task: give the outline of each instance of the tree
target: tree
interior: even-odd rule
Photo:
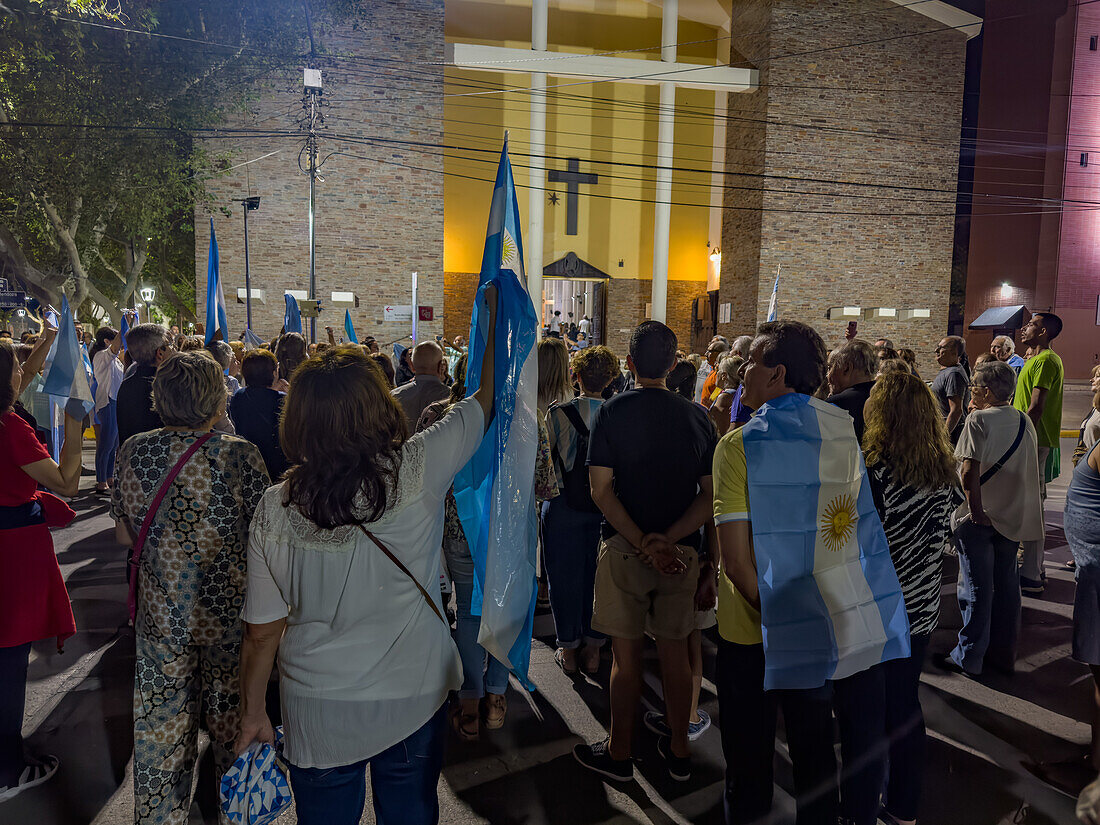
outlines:
[[[158,292],[183,318],[194,314],[192,207],[203,198],[203,181],[227,166],[227,156],[207,153],[201,140],[204,130],[223,122],[228,111],[244,106],[256,84],[275,68],[303,59],[304,6],[299,0],[134,0],[112,9],[98,0],[10,0],[0,7],[0,275],[21,283],[39,302],[58,304],[63,291],[77,310],[86,314],[96,307],[115,324],[145,278],[157,282]],[[355,4],[340,0],[333,4],[347,13]]]

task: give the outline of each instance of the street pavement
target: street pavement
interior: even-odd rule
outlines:
[[[926,662],[920,690],[929,734],[921,825],[1068,825],[1073,822],[1074,798],[1043,783],[1027,770],[1026,763],[1070,758],[1082,753],[1088,742],[1092,687],[1087,668],[1069,659],[1073,581],[1060,520],[1074,440],[1063,439],[1063,476],[1051,488],[1048,510],[1048,592],[1043,599],[1024,598],[1020,654],[1015,677],[992,674],[978,680],[942,673]],[[637,782],[615,787],[580,769],[571,756],[572,745],[605,737],[609,721],[607,659],[596,678],[569,678],[554,664],[552,619],[538,615],[530,675],[539,689],[530,695],[512,685],[507,722],[500,731],[483,731],[481,742],[464,744],[451,737],[440,787],[441,823],[512,825],[625,825],[629,823],[722,823],[723,762],[720,746],[720,719],[713,685],[714,645],[705,641],[705,680],[701,703],[716,723],[694,747],[694,775],[688,783],[672,783],[663,772],[652,736],[639,724]],[[59,655],[50,641],[36,644],[32,653],[24,731],[32,750],[59,755],[62,768],[50,782],[0,806],[0,825],[113,825],[132,822],[132,724],[133,632],[126,627],[125,551],[115,544],[105,498],[86,493],[76,499],[77,521],[54,534],[58,558],[71,595],[79,632]],[[941,623],[932,640],[932,652],[949,651],[960,623],[955,594],[956,562],[949,558],[944,578]],[[790,765],[784,745],[776,746],[776,803],[769,824],[793,823]],[[191,823],[216,822],[209,760],[204,761]],[[643,709],[661,707],[661,689],[654,649],[648,649]],[[368,797],[363,823],[375,822]],[[277,821],[282,825],[296,822],[292,810]],[[1067,409],[1067,427],[1075,426]]]

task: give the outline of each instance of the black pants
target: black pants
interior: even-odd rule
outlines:
[[[916,820],[921,789],[926,746],[923,714],[918,695],[920,675],[930,638],[929,634],[911,636],[912,655],[905,659],[893,660],[883,664],[885,681],[886,711],[886,732],[889,742],[889,760],[885,807],[898,820]]]
[[[834,706],[840,733],[842,764],[840,787],[842,821],[851,825],[875,825],[880,807],[880,801],[885,775],[888,744],[885,733],[886,702],[885,667],[880,664],[859,673],[833,682]]]
[[[830,689],[828,685],[814,690],[764,690],[764,654],[762,645],[739,645],[719,638],[717,660],[717,688],[721,721],[722,746],[727,766],[724,804],[727,825],[740,825],[757,821],[769,813],[772,803],[777,710],[782,707],[792,765],[797,807],[797,825],[835,825],[838,807]]]
[[[13,647],[0,647],[0,787],[15,785],[24,768],[23,742],[21,734],[25,704],[27,671],[31,644],[27,643]]]

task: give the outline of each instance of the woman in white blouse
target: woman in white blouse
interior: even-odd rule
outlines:
[[[123,343],[122,334],[110,327],[101,327],[96,334],[96,344],[93,348],[91,360],[96,384],[95,398],[96,446],[95,462],[96,474],[96,491],[102,493],[108,490],[114,479],[115,458],[118,447],[118,432],[116,412],[116,400],[119,387],[124,377],[124,368],[118,356]]]
[[[480,445],[492,407],[495,293],[490,296],[490,334],[478,391],[437,424],[409,438],[404,414],[393,398],[381,369],[359,347],[345,346],[327,350],[299,367],[285,402],[280,438],[291,466],[283,483],[268,489],[253,520],[250,536],[241,669],[242,703],[238,753],[254,740],[273,742],[273,732],[263,701],[276,653],[279,657],[285,750],[300,825],[359,823],[365,799],[365,768],[370,763],[375,814],[380,825],[438,823],[437,781],[442,767],[448,693],[463,683],[460,659],[438,599],[445,497],[455,475]]]

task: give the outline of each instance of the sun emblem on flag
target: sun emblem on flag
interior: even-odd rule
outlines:
[[[506,229],[502,234],[501,261],[502,268],[511,269],[515,269],[514,263],[517,253],[517,247],[515,241]]]
[[[830,551],[838,552],[847,544],[855,529],[858,518],[853,497],[847,493],[833,499],[826,507],[821,517],[821,536],[826,546]]]

